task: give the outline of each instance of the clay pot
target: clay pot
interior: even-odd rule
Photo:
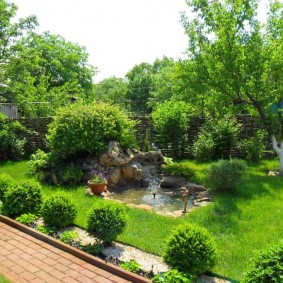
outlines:
[[[91,190],[93,194],[98,195],[100,195],[106,188],[106,184],[102,183],[93,183],[92,181],[88,181],[87,186],[88,184],[88,186]]]

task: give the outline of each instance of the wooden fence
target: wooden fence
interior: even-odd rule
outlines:
[[[154,130],[153,123],[150,117],[144,116],[138,117],[136,116],[131,118],[137,121],[136,130],[136,137],[141,150],[145,150],[145,143],[147,142],[156,148],[160,149],[165,156],[172,157],[172,143],[164,143]],[[52,118],[22,118],[17,120],[28,129],[25,138],[27,139],[26,148],[27,153],[29,154],[33,152],[38,148],[45,150],[47,145],[46,140],[46,135],[49,123],[52,121]],[[183,153],[183,158],[191,158],[192,156],[190,149],[197,137],[201,127],[205,121],[205,117],[190,117],[188,122],[187,145],[188,150]],[[249,115],[241,115],[236,117],[238,121],[242,126],[240,134],[240,139],[251,137],[261,128],[259,120]],[[269,138],[266,141],[266,146],[267,150],[271,150],[271,144]],[[239,152],[234,148],[231,153],[232,156],[239,156]],[[148,140],[146,142],[146,136]]]

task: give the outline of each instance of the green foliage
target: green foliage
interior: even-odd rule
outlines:
[[[53,155],[60,159],[70,159],[78,157],[85,156],[89,154],[97,156],[107,149],[109,141],[119,141],[122,146],[129,147],[133,146],[135,143],[135,139],[133,133],[133,124],[117,107],[102,103],[84,104],[77,103],[60,109],[55,118],[49,127],[49,133],[48,137]]]
[[[53,195],[44,202],[41,212],[45,224],[52,227],[60,228],[65,227],[73,222],[76,217],[77,213],[77,209],[75,205],[67,196],[61,195]]]
[[[83,177],[83,172],[79,165],[77,166],[73,164],[70,165],[63,168],[61,168],[60,172],[59,170],[60,178],[58,181],[63,185],[72,185],[81,184]]]
[[[65,243],[70,245],[74,242],[78,243],[79,241],[80,243],[79,237],[79,233],[75,231],[63,231],[65,232],[61,233],[59,239]]]
[[[141,266],[136,260],[132,259],[130,261],[126,262],[121,262],[120,267],[126,270],[134,273],[138,273],[139,269],[140,271]]]
[[[27,163],[28,167],[29,166],[31,174],[40,174],[44,172],[50,166],[49,163],[49,154],[40,149],[38,149],[35,153],[31,155],[30,159]]]
[[[184,224],[177,227],[168,239],[166,243],[165,251],[163,257],[164,261],[170,266],[184,272],[194,275],[199,275],[209,270],[215,265],[216,261],[216,256],[215,245],[213,240],[209,233],[204,229],[199,227],[188,224]]]
[[[193,278],[195,277],[191,275],[183,272],[181,272],[176,269],[172,269],[162,274],[158,274],[154,276],[155,277],[151,280],[155,283],[193,283]]]
[[[195,157],[198,161],[206,161],[224,159],[228,159],[230,155],[230,151],[232,147],[236,145],[237,138],[239,133],[240,126],[234,118],[224,117],[225,118],[214,120],[207,120],[204,126],[202,127],[198,137],[193,146],[193,150]]]
[[[32,226],[39,217],[38,216],[34,214],[29,213],[27,214],[23,214],[16,218],[15,220],[23,224],[28,226]]]
[[[263,131],[258,131],[255,137],[252,137],[248,139],[241,140],[238,146],[244,156],[244,159],[252,163],[259,163],[263,156],[263,155],[265,148],[264,141],[265,135]]]
[[[97,240],[95,243],[84,245],[86,246],[82,246],[82,250],[85,252],[90,254],[96,256],[100,253],[102,249],[102,245]]]
[[[190,110],[188,106],[185,102],[179,101],[167,101],[163,103],[158,105],[155,111],[153,111],[152,116],[155,129],[159,135],[159,142],[170,143],[173,151],[173,157],[178,158],[182,157],[187,145],[186,146],[188,131],[188,125]]]
[[[20,160],[24,155],[24,147],[26,140],[20,135],[24,133],[25,128],[17,121],[12,121],[8,120],[6,116],[4,114],[0,113],[0,159],[5,160]]]
[[[121,204],[110,201],[105,201],[100,203],[95,203],[90,212],[88,218],[87,227],[88,231],[101,240],[108,244],[115,240],[119,234],[123,232],[126,226],[127,221],[127,217],[125,207]]]
[[[22,214],[27,213],[36,213],[40,210],[42,202],[42,190],[40,185],[34,181],[29,180],[25,181],[21,181],[14,184],[13,186],[9,187],[5,194],[3,204],[3,209],[8,216],[16,217]]]
[[[45,226],[37,225],[36,230],[42,233],[49,235],[51,235],[55,233],[56,229],[51,227]]]
[[[208,168],[207,172],[206,183],[213,191],[217,192],[226,191],[228,192],[233,190],[245,172],[246,166],[245,162],[240,160],[234,159],[229,160],[220,160],[214,163]]]
[[[214,155],[215,145],[211,134],[210,133],[203,130],[201,130],[196,141],[194,142],[193,147],[193,154],[196,160],[199,161],[203,162],[207,162],[211,161]]]
[[[178,162],[174,163],[168,164],[163,165],[164,169],[170,174],[174,176],[176,176],[185,177],[189,179],[195,175],[195,170],[186,162]]]
[[[244,283],[254,283],[252,282],[261,283],[269,283],[273,282],[275,283],[279,283],[283,282],[283,240],[281,239],[278,243],[271,245],[266,249],[261,251],[255,256],[250,260],[250,265],[244,279]]]
[[[0,175],[0,201],[3,201],[4,199],[4,195],[8,188],[8,187],[13,185],[14,180],[10,175],[3,173],[1,174]]]

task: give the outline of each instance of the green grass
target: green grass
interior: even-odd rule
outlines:
[[[11,281],[6,278],[2,275],[0,273],[0,283],[11,283]]]
[[[278,168],[278,160],[263,161],[259,166],[249,166],[246,174],[233,194],[223,194],[215,195],[213,204],[205,207],[196,209],[182,218],[170,218],[151,212],[131,208],[127,208],[129,216],[129,222],[125,231],[118,239],[146,251],[161,255],[164,249],[165,240],[170,234],[173,227],[185,222],[194,223],[206,228],[215,238],[218,249],[218,262],[212,272],[237,280],[241,280],[246,269],[248,261],[254,252],[283,237],[283,226],[282,222],[283,216],[283,177],[266,176],[269,169]],[[86,227],[88,212],[95,201],[104,201],[97,197],[86,196],[84,186],[73,188],[53,187],[42,184],[45,198],[55,193],[66,193],[76,202],[79,212],[75,222],[79,226]],[[15,179],[23,179],[34,178],[28,175],[28,169],[25,162],[9,162],[0,164],[0,172],[11,174]],[[208,164],[200,164],[193,162],[188,162],[196,171],[196,176],[191,180],[197,183],[203,183]]]

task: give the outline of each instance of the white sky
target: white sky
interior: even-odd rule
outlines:
[[[17,16],[24,17],[33,14],[37,16],[40,25],[36,32],[50,31],[52,34],[60,35],[67,40],[86,47],[86,50],[89,55],[89,63],[98,68],[99,72],[94,79],[95,83],[109,76],[122,77],[137,64],[144,62],[152,63],[157,58],[162,58],[164,55],[176,59],[183,56],[188,43],[188,38],[184,35],[184,30],[180,22],[180,11],[188,11],[188,8],[184,0],[9,0],[18,6],[18,11]]]

